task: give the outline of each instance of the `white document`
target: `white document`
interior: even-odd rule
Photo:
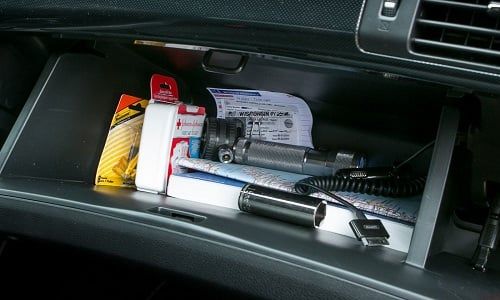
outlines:
[[[303,99],[288,94],[275,92],[251,90],[207,88],[215,100],[217,107],[217,118],[236,118],[240,119],[244,122],[246,130],[246,137],[256,138],[262,140],[294,145],[305,146],[313,148],[312,138],[311,134],[313,119],[310,109]]]

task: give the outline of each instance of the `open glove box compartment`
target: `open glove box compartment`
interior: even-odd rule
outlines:
[[[493,256],[488,273],[471,271],[470,260],[479,236],[478,232],[457,227],[453,210],[466,197],[461,193],[464,165],[455,157],[462,157],[459,148],[467,144],[462,130],[468,127],[474,106],[490,105],[493,112],[497,107],[481,97],[464,96],[443,85],[342,66],[256,54],[245,53],[246,65],[234,75],[202,66],[206,50],[135,45],[131,42],[85,42],[67,41],[54,50],[0,153],[0,225],[2,231],[54,240],[127,258],[213,282],[260,297],[301,298],[391,297],[473,298],[483,295],[498,295],[498,263]],[[434,139],[434,147],[416,159],[413,167],[420,173],[427,174],[427,181],[408,253],[386,248],[366,248],[354,239],[330,232],[305,228],[228,209],[127,189],[93,186],[94,177],[114,109],[121,93],[148,98],[149,78],[153,73],[176,74],[189,90],[193,104],[207,107],[208,115],[215,116],[216,108],[206,87],[253,89],[287,93],[301,97],[308,103],[314,117],[313,136],[314,146],[322,148],[344,147],[365,153],[381,165],[403,160]],[[491,139],[491,132],[486,130],[475,139]],[[222,60],[241,55],[222,53]],[[278,293],[271,286],[287,286]],[[500,176],[492,171],[489,176]]]

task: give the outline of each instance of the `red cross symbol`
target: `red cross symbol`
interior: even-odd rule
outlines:
[[[178,119],[178,121],[176,123],[177,129],[181,129],[180,128],[182,124],[180,119]]]

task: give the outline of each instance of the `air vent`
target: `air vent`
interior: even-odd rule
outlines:
[[[500,1],[470,0],[421,0],[420,10],[415,22],[414,32],[411,45],[414,52],[424,54],[496,67],[500,67]]]

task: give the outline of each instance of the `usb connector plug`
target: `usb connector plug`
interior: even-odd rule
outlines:
[[[379,219],[355,219],[351,221],[350,220],[349,224],[355,235],[357,239],[361,241],[365,246],[378,246],[389,245],[388,239],[389,235],[382,223]]]

